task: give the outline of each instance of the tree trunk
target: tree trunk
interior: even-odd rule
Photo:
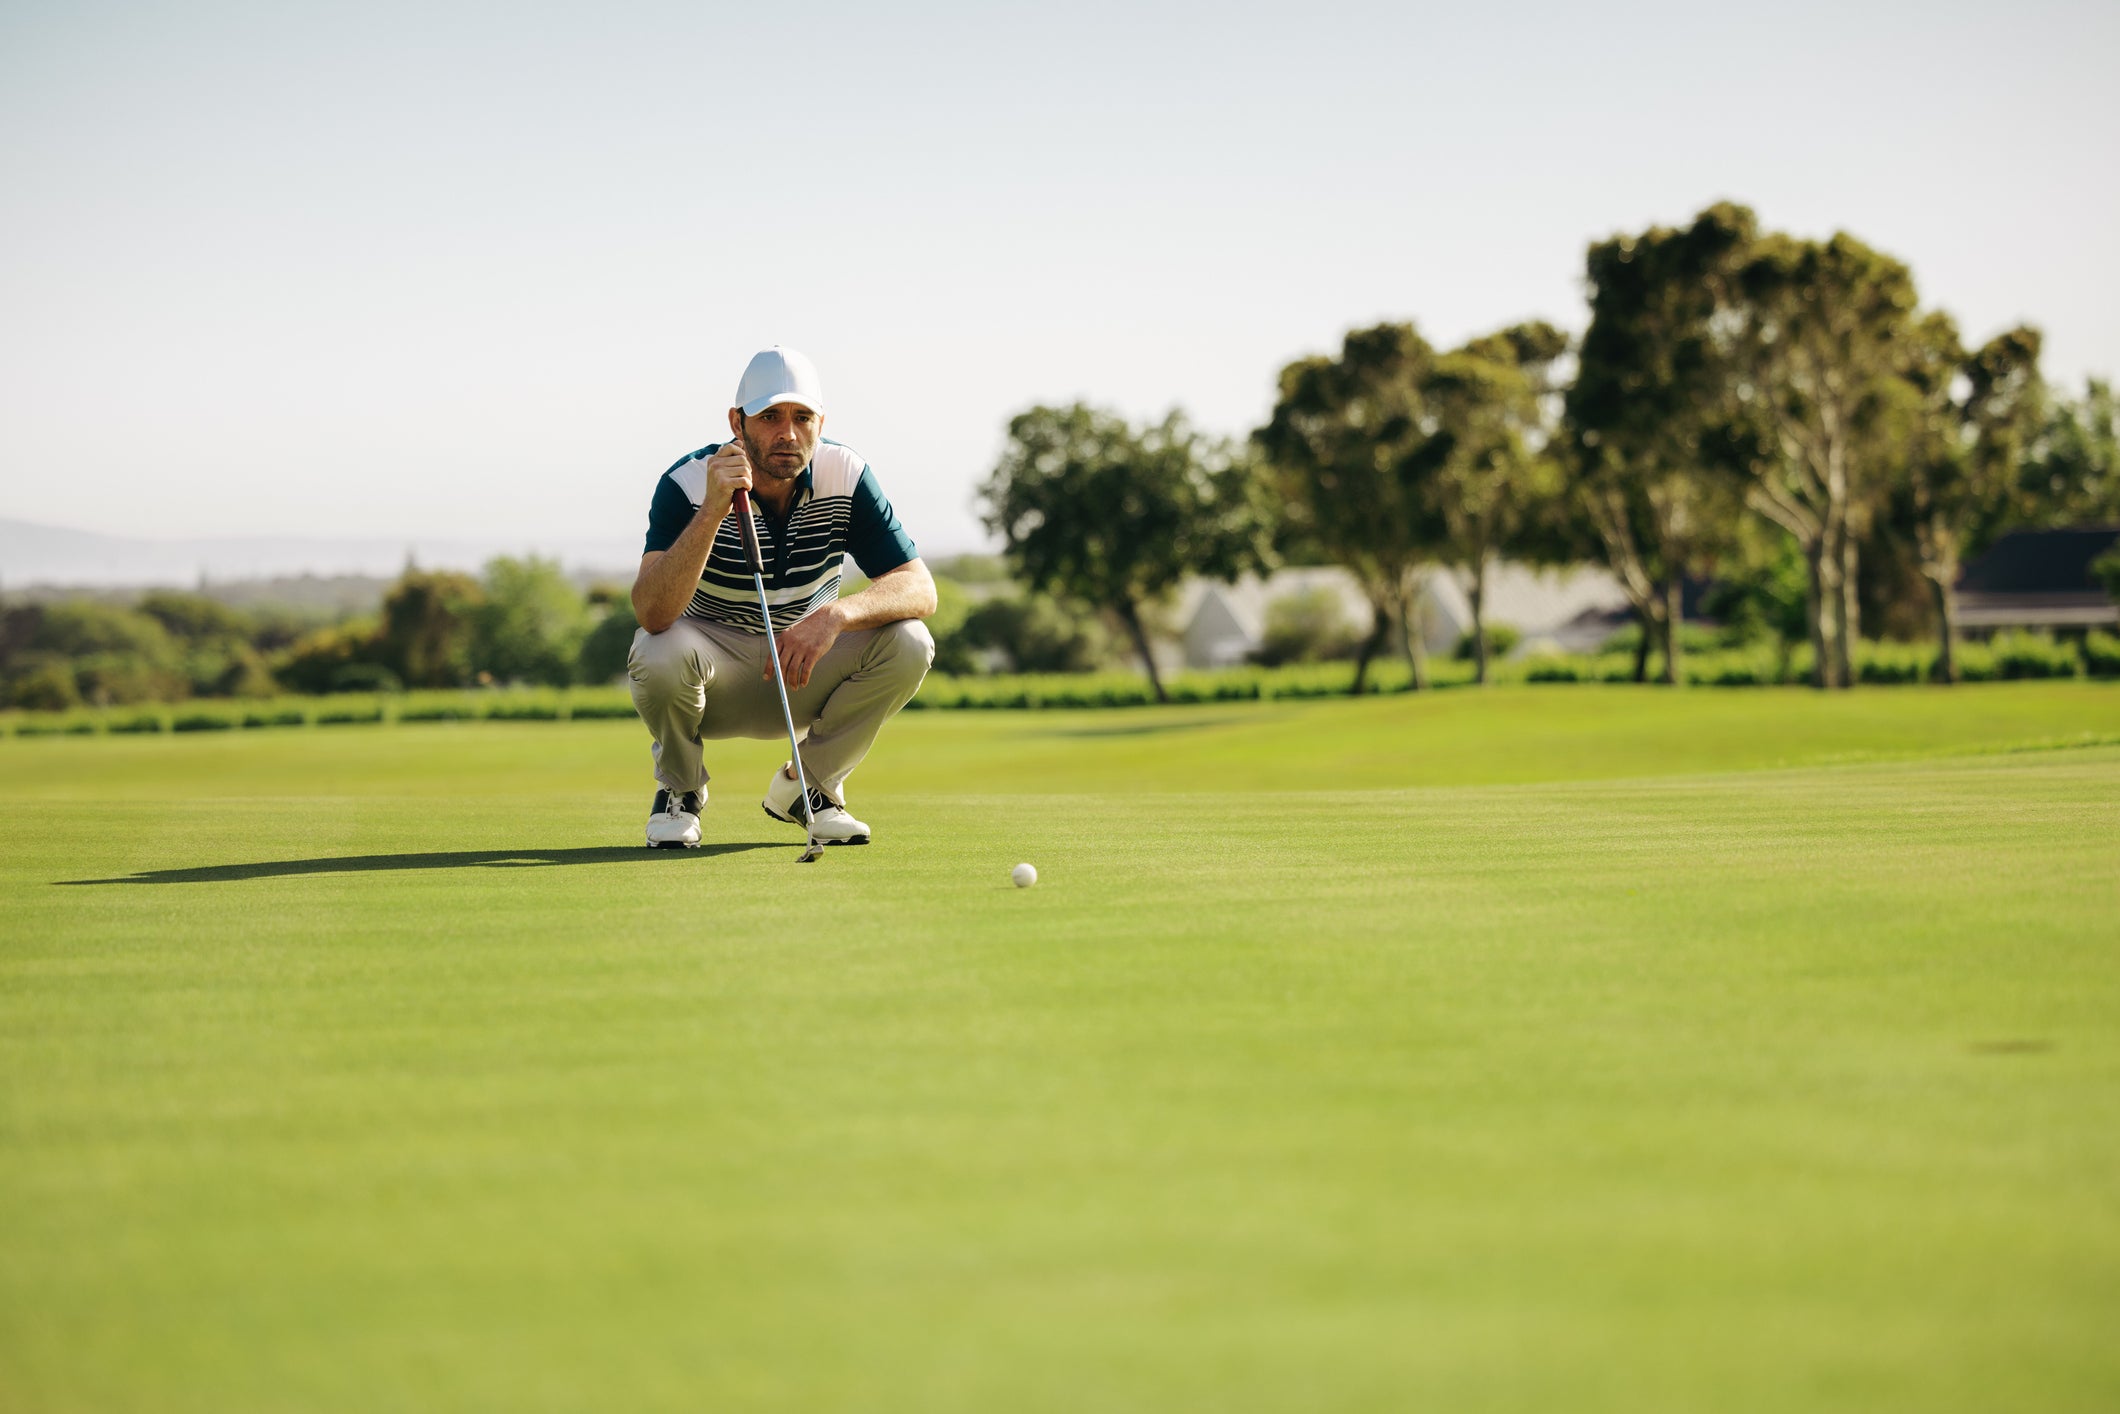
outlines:
[[[1955,565],[1950,572],[1932,577],[1931,583],[1936,605],[1939,630],[1939,656],[1937,662],[1937,676],[1944,684],[1957,684],[1960,679],[1955,654],[1955,640],[1957,628],[1955,592],[1952,583],[1955,578]]]
[[[1135,604],[1130,599],[1120,605],[1120,615],[1146,670],[1155,698],[1159,704],[1168,704],[1169,696],[1161,679],[1145,629]]]
[[[1860,636],[1860,611],[1858,570],[1859,546],[1853,534],[1843,529],[1841,540],[1841,597],[1836,619],[1839,632],[1837,673],[1841,687],[1852,687],[1857,680],[1853,659]]]
[[[1839,599],[1836,568],[1828,554],[1824,537],[1803,547],[1807,567],[1806,612],[1814,656],[1813,685],[1823,691],[1835,687],[1837,657],[1834,641],[1832,604]]]
[[[1417,582],[1400,600],[1399,622],[1402,644],[1413,678],[1413,690],[1424,691],[1429,687],[1425,644],[1419,631],[1420,609],[1425,601],[1426,592],[1424,584]]]
[[[1489,647],[1484,623],[1483,610],[1486,573],[1486,565],[1484,557],[1474,565],[1468,597],[1472,620],[1476,669],[1476,683],[1486,685],[1488,681]]]
[[[1661,627],[1663,658],[1663,683],[1675,687],[1684,684],[1680,665],[1683,585],[1681,580],[1675,577],[1663,587],[1665,605]]]
[[[1372,629],[1359,646],[1355,675],[1350,695],[1361,696],[1367,689],[1367,680],[1372,661],[1387,644],[1392,627],[1392,617],[1384,603],[1372,600]]]
[[[1637,684],[1646,684],[1649,658],[1655,633],[1654,616],[1645,604],[1636,608],[1639,627],[1638,640],[1632,672],[1632,681]]]

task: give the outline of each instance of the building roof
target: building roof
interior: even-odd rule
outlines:
[[[2003,535],[1983,554],[1963,568],[1958,584],[1959,593],[2020,595],[2061,593],[2105,595],[2103,586],[2091,570],[2091,564],[2120,541],[2120,525],[2012,531]]]
[[[2090,566],[2120,542],[2120,525],[2012,531],[2004,535],[1962,571],[1957,588],[1959,625],[1969,629],[2016,627],[2072,627],[2110,624],[2120,617],[2112,599]]]

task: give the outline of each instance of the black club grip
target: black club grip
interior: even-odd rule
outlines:
[[[758,533],[751,509],[749,493],[745,488],[738,488],[733,492],[732,511],[739,519],[739,528],[749,565],[755,575],[763,576],[763,564]]]

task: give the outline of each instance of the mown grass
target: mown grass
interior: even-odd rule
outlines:
[[[231,732],[0,745],[0,1405],[26,1409],[1490,1410],[2110,1409],[2120,1383],[2120,776],[2120,737],[2120,691],[2057,683],[1839,696],[1551,688],[1138,712],[908,714],[854,781],[878,842],[801,867],[752,794],[779,755],[769,741],[717,746],[707,851],[653,856],[632,846],[647,797],[636,724],[442,723],[395,731]],[[1044,878],[1018,892],[1005,871],[1027,857]]]

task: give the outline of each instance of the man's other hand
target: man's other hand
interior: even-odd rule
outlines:
[[[840,606],[836,601],[815,610],[787,629],[777,640],[782,673],[788,690],[793,692],[805,687],[815,666],[831,648],[842,631]],[[769,663],[764,675],[770,677],[771,667]]]

